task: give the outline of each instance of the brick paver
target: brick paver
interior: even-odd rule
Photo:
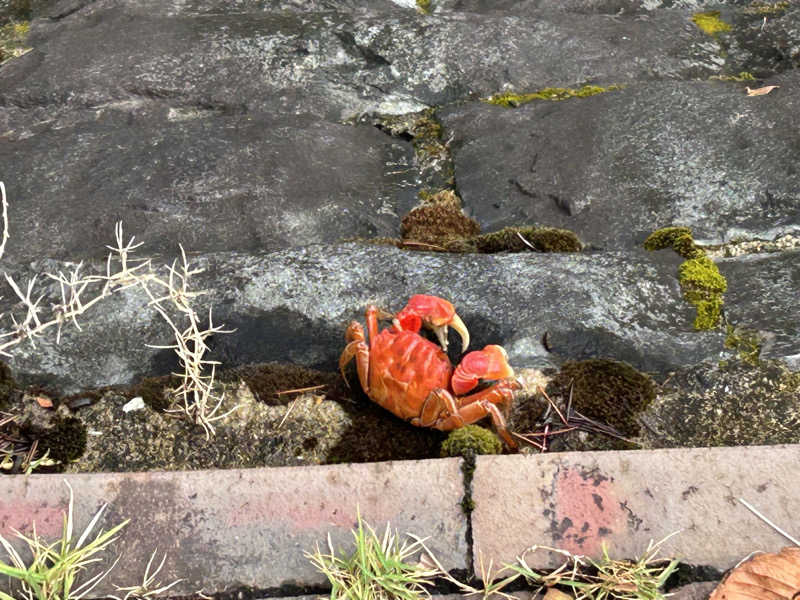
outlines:
[[[562,548],[574,553],[598,556],[604,542],[615,557],[635,557],[644,552],[650,540],[659,540],[676,531],[681,531],[664,545],[664,554],[682,558],[686,562],[728,569],[754,550],[774,551],[791,544],[745,509],[736,499],[742,497],[772,519],[800,536],[796,521],[800,510],[800,445],[785,446],[695,449],[674,449],[640,452],[573,453],[478,458],[473,485],[473,530],[476,567],[480,552],[486,564],[490,558],[495,564],[512,563],[517,555],[533,544]],[[527,556],[530,565],[544,568],[559,565],[557,555],[538,551]]]
[[[102,524],[107,528],[127,518],[132,519],[113,551],[122,556],[110,579],[97,592],[114,592],[111,584],[132,585],[140,580],[145,564],[155,548],[169,556],[159,578],[162,583],[185,578],[174,590],[179,593],[212,592],[244,586],[265,589],[290,584],[319,587],[326,581],[303,556],[318,542],[323,544],[329,531],[336,548],[350,543],[358,506],[364,519],[382,532],[387,522],[398,531],[430,537],[427,544],[447,569],[467,569],[466,520],[461,511],[463,488],[459,459],[437,460],[313,467],[269,468],[244,470],[140,473],[12,476],[0,479],[0,532],[8,538],[12,527],[29,533],[34,521],[39,535],[53,539],[60,534],[62,513],[67,504],[68,490],[63,481],[68,480],[75,492],[76,524],[81,530],[104,502],[110,503]]]

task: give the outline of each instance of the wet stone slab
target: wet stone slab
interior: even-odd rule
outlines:
[[[63,481],[69,482],[75,493],[76,533],[82,530],[104,502],[109,504],[100,524],[105,530],[126,519],[132,519],[112,548],[113,556],[122,555],[114,571],[94,592],[101,595],[115,592],[113,585],[130,586],[140,581],[150,555],[157,547],[159,559],[164,551],[168,556],[158,579],[163,582],[184,578],[171,592],[181,594],[218,592],[244,587],[267,590],[288,586],[320,588],[326,581],[304,555],[319,543],[324,549],[328,532],[336,549],[350,549],[357,512],[382,535],[387,523],[402,534],[408,532],[430,537],[426,543],[448,570],[467,568],[466,521],[461,511],[462,481],[459,459],[298,468],[85,475],[42,475],[5,477],[0,484],[0,535],[12,537],[14,528],[29,535],[34,521],[39,535],[51,541],[60,535],[62,515],[70,495]]]
[[[483,554],[484,563],[491,559],[496,565],[510,563],[527,548],[535,544],[564,549],[577,554],[599,557],[603,543],[614,557],[637,557],[645,551],[650,541],[659,541],[675,531],[681,532],[663,544],[663,556],[680,556],[683,562],[727,570],[755,549],[775,552],[789,543],[737,502],[742,497],[775,522],[787,526],[795,523],[800,505],[796,492],[800,471],[800,445],[787,446],[665,450],[646,452],[569,453],[548,455],[478,458],[473,485],[473,515],[474,557]],[[541,551],[526,555],[527,564],[535,568],[552,568],[561,563],[557,555]]]

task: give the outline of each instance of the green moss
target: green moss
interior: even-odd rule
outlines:
[[[760,16],[773,15],[785,11],[790,5],[789,1],[766,2],[754,0],[751,4],[743,9],[744,14],[756,15]]]
[[[731,30],[731,25],[721,20],[719,11],[709,11],[707,12],[703,12],[695,13],[691,19],[704,33],[711,36],[715,36],[720,33],[726,32]]]
[[[583,415],[609,424],[625,436],[634,436],[639,433],[640,427],[636,418],[655,398],[655,385],[651,379],[626,363],[605,359],[591,359],[577,362],[566,362],[551,383],[554,392],[564,398],[572,397],[573,407]]]
[[[707,330],[716,327],[720,320],[723,302],[722,295],[727,289],[727,281],[721,274],[713,261],[705,256],[687,260],[679,266],[679,280],[686,300],[695,305],[697,314],[694,324],[695,330]]]
[[[736,350],[740,360],[753,366],[758,365],[761,348],[761,339],[757,332],[747,330],[740,328],[736,328],[732,325],[728,325],[726,339],[724,343],[725,347]]]
[[[420,12],[424,14],[430,14],[432,9],[432,0],[416,0],[416,4]]]
[[[742,71],[737,75],[718,75],[709,77],[711,80],[715,80],[729,82],[741,82],[754,81],[756,80],[755,76],[751,73],[746,71]]]
[[[535,92],[524,94],[519,94],[511,92],[506,92],[501,94],[497,94],[483,100],[484,102],[509,108],[514,108],[535,100],[544,100],[557,101],[572,98],[583,98],[615,90],[621,89],[621,86],[613,85],[606,87],[591,85],[586,85],[578,89],[568,88],[547,87]]]
[[[498,437],[491,431],[477,425],[467,425],[451,432],[442,444],[441,457],[453,457],[474,455],[499,454],[502,450],[502,445]]]
[[[722,296],[727,289],[727,282],[713,261],[706,256],[704,251],[695,245],[691,234],[691,230],[685,227],[666,227],[653,232],[644,242],[644,248],[650,251],[671,248],[686,260],[679,266],[679,280],[685,299],[696,307],[697,313],[694,323],[695,330],[707,330],[715,327],[719,324],[723,303]]]
[[[522,252],[534,250],[541,252],[578,252],[582,250],[582,245],[576,234],[569,230],[554,228],[529,226],[531,227],[507,227],[495,232],[485,234],[478,236],[472,241],[478,252],[485,253],[510,252]]]
[[[49,457],[57,462],[64,463],[75,461],[83,455],[86,449],[87,439],[86,429],[82,421],[75,417],[56,417],[53,422],[53,426],[47,430],[38,438],[42,452],[49,451]]]
[[[689,259],[704,255],[703,251],[696,246],[692,237],[691,229],[685,227],[666,227],[655,231],[648,236],[643,245],[646,250],[653,251],[670,248],[685,258]]]
[[[12,58],[25,54],[30,49],[25,46],[25,41],[29,31],[29,21],[23,21],[21,22],[13,22],[0,27],[0,63],[4,62]]]

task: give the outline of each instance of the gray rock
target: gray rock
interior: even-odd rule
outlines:
[[[680,225],[691,227],[696,240],[719,243],[738,237],[772,238],[800,230],[797,196],[798,188],[793,149],[799,141],[791,122],[799,107],[795,96],[780,89],[773,95],[748,98],[739,84],[716,82],[644,83],[586,98],[552,102],[533,102],[512,110],[477,102],[442,112],[455,163],[455,177],[466,208],[487,230],[528,221],[572,229],[587,243],[608,248],[639,246],[648,234],[661,226]],[[800,77],[795,71],[770,81],[790,89]]]
[[[214,305],[214,323],[237,331],[213,337],[211,355],[229,366],[268,361],[290,362],[333,370],[343,347],[343,332],[350,319],[362,319],[368,302],[396,311],[415,293],[431,293],[452,300],[471,332],[473,350],[491,342],[504,345],[514,366],[554,366],[563,358],[610,357],[627,361],[643,371],[661,372],[722,356],[723,331],[696,332],[692,328],[693,308],[682,300],[675,274],[678,260],[672,252],[648,253],[450,255],[415,253],[381,246],[349,244],[332,246],[320,245],[256,256],[217,253],[192,259],[192,264],[205,269],[191,289],[207,290],[207,295],[196,300],[200,315]],[[144,346],[170,344],[170,330],[147,305],[148,298],[138,289],[129,289],[110,297],[80,320],[83,333],[65,325],[60,345],[50,335],[39,339],[35,348],[19,345],[11,365],[21,379],[53,378],[67,387],[130,382],[134,377],[176,369],[172,352]],[[56,300],[57,288],[49,286],[43,307]],[[63,265],[52,262],[39,268],[64,269]],[[21,272],[18,281],[28,280]]]
[[[391,137],[370,126],[347,126],[299,117],[246,114],[221,108],[174,107],[160,101],[135,103],[121,102],[66,116],[57,127],[35,126],[33,131],[16,130],[14,142],[0,145],[0,162],[16,175],[7,181],[11,237],[7,249],[8,256],[20,261],[49,257],[74,260],[100,256],[118,219],[156,252],[172,254],[179,243],[194,251],[262,251],[356,237],[398,236],[400,216],[415,204],[411,144]]]

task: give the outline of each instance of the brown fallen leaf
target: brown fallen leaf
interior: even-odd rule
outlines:
[[[749,87],[746,87],[747,96],[756,96],[765,95],[769,93],[780,86],[773,85],[754,89]]]
[[[53,408],[53,404],[52,400],[46,397],[42,396],[37,396],[34,398],[40,407],[45,408]]]
[[[708,600],[793,600],[800,597],[800,547],[787,547],[777,553],[760,554],[736,567],[717,587]]]

